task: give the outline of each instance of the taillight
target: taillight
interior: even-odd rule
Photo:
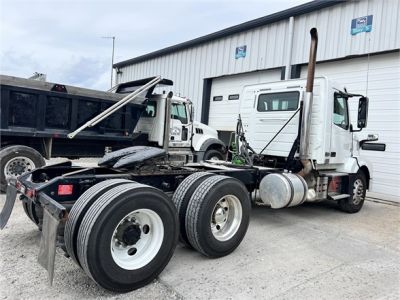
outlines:
[[[60,184],[62,185],[58,185],[58,194],[59,196],[66,195],[72,195],[73,191],[73,185],[71,184]]]
[[[36,190],[28,188],[27,187],[24,194],[29,198],[34,198],[36,194]]]

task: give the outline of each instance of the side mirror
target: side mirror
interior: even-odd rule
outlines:
[[[367,126],[368,112],[368,98],[366,97],[362,97],[359,99],[358,112],[358,116],[357,127],[361,129],[366,127]]]

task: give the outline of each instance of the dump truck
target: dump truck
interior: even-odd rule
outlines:
[[[276,95],[277,89],[265,90],[251,87],[246,90],[253,94],[252,101],[245,101],[249,115],[256,115],[253,121],[242,111],[244,117],[239,119],[230,161],[210,160],[177,166],[168,161],[167,149],[145,146],[130,147],[106,154],[99,162],[97,167],[88,168],[72,165],[68,162],[36,169],[8,182],[6,202],[0,215],[0,227],[4,230],[19,192],[23,206],[29,207],[27,215],[42,231],[38,262],[47,269],[51,283],[53,279],[56,247],[59,247],[101,287],[116,292],[127,292],[145,285],[153,280],[164,268],[170,260],[178,241],[208,257],[216,258],[228,255],[238,247],[246,234],[250,218],[251,202],[267,204],[276,209],[324,200],[336,201],[340,209],[348,213],[356,213],[362,208],[370,180],[371,168],[367,161],[359,157],[357,149],[363,146],[381,148],[370,141],[351,140],[354,131],[359,131],[367,126],[368,98],[361,95],[355,96],[335,86],[327,79],[316,79],[317,91],[326,90],[313,96],[315,62],[317,47],[317,32],[314,27],[311,31],[311,45],[308,75],[305,84],[296,81],[296,88],[291,87],[290,81],[279,86],[279,94],[291,93],[295,88],[296,100],[290,100],[294,94]],[[278,118],[274,115],[268,115],[270,106],[274,113],[290,109],[297,117],[290,129],[272,149],[257,143],[261,140],[268,144],[271,137],[262,134],[270,132],[271,123]],[[339,111],[348,117],[346,102],[356,96],[359,102],[357,129],[352,128],[335,116]],[[121,106],[132,100],[133,93],[125,100],[89,121],[73,135],[89,126],[93,126]],[[286,126],[275,126],[275,135],[279,136]],[[286,120],[283,125],[294,120],[294,116],[282,115]],[[174,96],[169,93],[165,102],[171,102]],[[338,140],[341,153],[331,140]],[[249,197],[256,190],[261,197]],[[259,122],[266,122],[266,128],[260,128]],[[290,141],[290,147],[285,146],[283,139]],[[337,101],[342,105],[336,109]],[[282,149],[274,148],[283,145]]]
[[[1,137],[0,160],[0,189],[5,192],[8,178],[13,178],[46,164],[44,158],[59,157],[75,158],[86,157],[101,157],[107,152],[135,145],[147,145],[164,148],[165,118],[165,100],[168,95],[154,93],[154,88],[170,87],[174,83],[169,79],[157,80],[150,78],[123,83],[106,92],[71,86],[0,75],[1,103],[1,120],[0,133]],[[170,122],[169,156],[171,161],[190,162],[206,159],[223,159],[225,152],[225,144],[218,139],[218,133],[208,126],[193,120],[193,103],[187,98],[173,96],[169,110],[172,115]],[[144,86],[150,82],[155,82],[133,102],[131,102],[103,121],[81,132],[72,139],[68,138],[68,133],[80,127],[93,117],[107,109],[130,93]]]

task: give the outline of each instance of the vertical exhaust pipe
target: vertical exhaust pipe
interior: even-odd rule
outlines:
[[[304,177],[306,175],[311,171],[312,167],[311,160],[310,162],[311,157],[309,151],[310,144],[311,124],[311,120],[313,100],[313,91],[315,70],[318,40],[317,28],[313,28],[310,30],[311,40],[309,58],[308,68],[307,72],[306,93],[303,102],[303,107],[301,124],[300,145],[299,156],[300,154],[300,159],[304,167],[302,171],[299,174]]]
[[[168,153],[169,148],[170,136],[170,132],[171,112],[171,103],[173,95],[173,91],[169,92],[166,99],[165,108],[165,124],[164,131],[163,146],[164,150]]]

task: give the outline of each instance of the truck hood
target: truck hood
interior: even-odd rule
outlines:
[[[214,129],[204,124],[197,121],[195,121],[193,122],[194,132],[196,132],[196,128],[201,129],[203,132],[203,134],[210,136],[210,137],[218,139],[218,132]]]

